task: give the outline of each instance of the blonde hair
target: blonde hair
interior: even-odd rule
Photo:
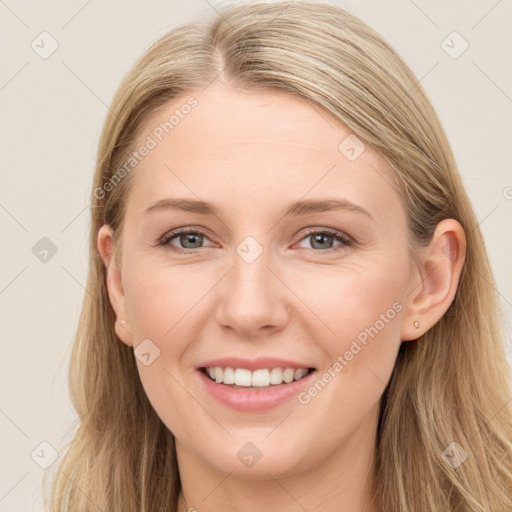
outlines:
[[[356,17],[335,6],[314,2],[262,2],[236,5],[224,9],[216,19],[177,27],[153,44],[123,80],[116,93],[102,131],[91,199],[90,265],[82,312],[72,353],[69,378],[71,397],[81,422],[61,461],[52,487],[51,511],[176,511],[180,483],[173,436],[154,411],[142,387],[132,349],[119,340],[114,331],[115,316],[107,295],[105,268],[95,246],[99,228],[106,222],[114,229],[116,244],[122,230],[125,198],[133,172],[113,187],[105,187],[133,150],[136,137],[149,115],[177,96],[204,88],[217,78],[245,90],[285,91],[323,109],[350,128],[358,137],[381,153],[393,167],[408,215],[411,246],[416,247],[429,243],[436,224],[449,217],[461,222],[467,237],[467,255],[456,296],[447,313],[417,341],[402,343],[391,379],[384,392],[378,428],[377,468],[378,472],[377,509],[388,512],[458,511],[475,512],[512,510],[512,421],[510,371],[506,360],[495,286],[478,223],[463,186],[449,144],[437,116],[419,82],[398,54],[374,31]],[[468,453],[467,459],[455,468],[441,455],[455,441]]]

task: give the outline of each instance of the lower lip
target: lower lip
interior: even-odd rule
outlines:
[[[277,406],[294,396],[297,396],[304,387],[308,386],[316,371],[313,371],[299,380],[287,384],[273,385],[269,387],[245,389],[234,388],[211,380],[202,370],[197,370],[201,379],[209,393],[221,403],[235,409],[242,411],[263,411]]]

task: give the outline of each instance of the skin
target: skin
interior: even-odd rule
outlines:
[[[105,224],[98,233],[98,250],[108,270],[107,284],[110,300],[117,315],[116,332],[121,341],[135,348],[147,337],[160,349],[160,354],[148,367],[136,359],[142,384],[156,412],[175,436],[182,484],[178,512],[194,509],[200,512],[224,510],[255,511],[357,511],[370,510],[375,484],[375,442],[381,397],[392,372],[401,342],[416,339],[438,321],[453,300],[464,259],[465,234],[456,220],[444,220],[437,227],[432,243],[412,256],[408,246],[405,210],[398,190],[392,188],[392,171],[383,157],[369,147],[354,161],[349,161],[337,146],[352,132],[328,114],[299,99],[280,92],[241,92],[223,83],[192,94],[199,103],[136,167],[127,199],[121,245],[122,262],[117,268],[112,257],[112,230]],[[320,375],[349,350],[353,340],[397,303],[400,310],[307,405],[294,398],[273,409],[258,413],[237,411],[215,401],[202,388],[194,368],[207,359],[234,355],[251,359],[261,356],[279,357],[307,363]],[[346,209],[284,217],[287,204],[300,199],[318,199],[328,197],[349,199],[370,214]],[[180,197],[210,201],[220,210],[218,216],[172,210],[143,211],[161,199]],[[188,95],[174,99],[150,117],[140,131],[139,143],[188,99]],[[181,254],[157,243],[165,234],[183,226],[205,234],[186,246],[175,236],[170,246],[190,252]],[[235,249],[250,234],[264,251],[253,263],[247,263]],[[318,242],[305,228],[334,229],[356,240],[350,247],[330,236]],[[249,441],[263,454],[251,469],[242,464],[236,453]]]

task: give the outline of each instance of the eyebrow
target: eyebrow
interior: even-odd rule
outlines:
[[[374,218],[366,209],[346,199],[332,198],[321,199],[300,200],[287,205],[284,212],[284,216],[303,216],[314,213],[338,210],[347,210],[362,213],[372,219]],[[160,200],[144,210],[144,215],[157,211],[166,210],[178,210],[205,215],[209,215],[218,216],[220,212],[212,203],[206,201],[183,198],[169,198]]]

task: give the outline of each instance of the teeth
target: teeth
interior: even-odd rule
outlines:
[[[242,386],[251,386],[252,377],[252,373],[250,370],[244,369],[235,369],[234,373],[235,385]],[[217,367],[216,370],[217,372]]]
[[[206,370],[211,379],[218,383],[228,384],[234,384],[238,386],[249,387],[267,387],[271,385],[278,385],[283,383],[290,383],[301,379],[308,373],[308,369],[303,368],[299,369],[285,368],[259,369],[252,371],[247,369],[237,368],[208,367]]]
[[[222,382],[225,384],[235,384],[235,371],[231,368],[225,368],[223,374],[222,378]]]

